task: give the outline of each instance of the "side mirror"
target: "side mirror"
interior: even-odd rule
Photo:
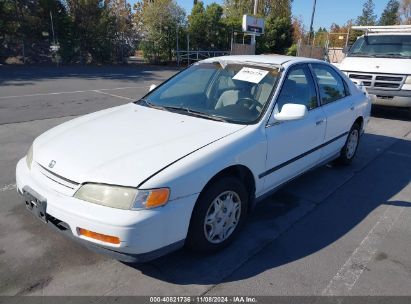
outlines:
[[[307,114],[307,108],[305,105],[288,103],[284,104],[281,110],[281,112],[277,113],[274,114],[274,118],[279,121],[299,120],[300,119],[304,118]]]
[[[348,53],[351,47],[349,46],[345,46],[342,50],[343,53],[346,54]]]
[[[150,92],[156,88],[158,86],[154,84],[151,84],[149,89],[149,93]]]

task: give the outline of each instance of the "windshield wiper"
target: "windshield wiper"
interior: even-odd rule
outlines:
[[[222,117],[209,114],[184,107],[168,106],[163,106],[164,109],[188,113],[189,114],[193,116],[199,117],[207,119],[215,120],[216,121],[227,122],[227,120],[226,119]]]
[[[143,99],[141,99],[136,102],[140,103],[144,103],[147,106],[151,108],[159,109],[161,110],[165,110],[165,107],[161,106],[155,105],[147,100],[148,99],[141,98]]]
[[[378,57],[385,57],[392,58],[390,57],[397,58],[410,58],[410,56],[405,56],[399,53],[388,53],[384,54],[379,54],[375,56]]]
[[[363,52],[358,52],[356,53],[349,53],[349,56],[358,57],[376,57],[376,55],[374,54],[370,54]]]
[[[228,122],[228,120],[222,117],[213,115],[198,111],[183,107],[171,106],[162,106],[156,105],[150,102],[146,99],[143,98],[139,100],[138,99],[137,103],[143,103],[147,106],[151,108],[168,111],[172,110],[173,111],[184,112],[190,114],[190,115],[208,119],[218,121],[224,122]]]

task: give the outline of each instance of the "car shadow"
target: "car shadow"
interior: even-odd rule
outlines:
[[[5,86],[11,85],[16,86],[32,85],[34,81],[40,81],[62,79],[68,79],[68,78],[89,80],[96,79],[119,80],[125,82],[129,81],[134,83],[140,80],[149,81],[163,81],[165,77],[159,77],[157,71],[177,71],[182,68],[172,67],[141,65],[116,65],[112,66],[108,65],[100,66],[63,66],[59,67],[43,66],[5,66],[0,66],[0,85]]]
[[[394,140],[389,137],[366,134],[362,138],[363,144],[358,151],[359,155],[349,167],[329,165],[318,168],[307,173],[290,183],[258,205],[248,218],[248,222],[238,237],[231,245],[221,252],[207,256],[193,253],[184,249],[145,264],[125,264],[151,277],[175,284],[216,284],[244,279],[306,257],[319,251],[340,239],[360,223],[377,208],[384,208],[388,206],[411,207],[411,201],[393,199],[393,197],[411,182],[411,162],[400,153],[411,155],[411,141],[403,140]],[[386,142],[385,153],[375,153],[384,142]],[[240,268],[251,259],[253,260],[252,266]],[[268,250],[270,254],[260,254]]]
[[[405,121],[411,121],[411,112],[410,108],[407,108],[393,107],[376,105],[372,105],[372,109],[371,114],[373,117]]]

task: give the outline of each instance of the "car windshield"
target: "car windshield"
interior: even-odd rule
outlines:
[[[219,120],[234,123],[250,124],[258,120],[269,100],[279,76],[279,69],[275,67],[261,66],[252,64],[232,63],[198,63],[186,69],[170,79],[148,94],[141,100],[136,103],[168,111],[173,111],[188,115],[196,116],[207,119]]]
[[[350,50],[348,56],[361,57],[374,57],[397,58],[411,58],[411,35],[370,35],[368,36],[360,37],[354,44]]]

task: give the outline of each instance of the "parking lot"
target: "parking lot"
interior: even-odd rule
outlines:
[[[275,295],[411,295],[411,113],[406,110],[376,108],[361,142],[356,159],[350,167],[327,165],[310,172],[290,183],[258,206],[251,215],[239,238],[226,250],[211,256],[194,255],[184,249],[146,264],[128,265],[94,253],[52,231],[26,211],[15,189],[15,164],[25,154],[34,138],[50,128],[80,115],[130,102],[145,94],[152,83],[157,84],[175,73],[177,69],[154,67],[27,68],[0,68],[0,295]]]

